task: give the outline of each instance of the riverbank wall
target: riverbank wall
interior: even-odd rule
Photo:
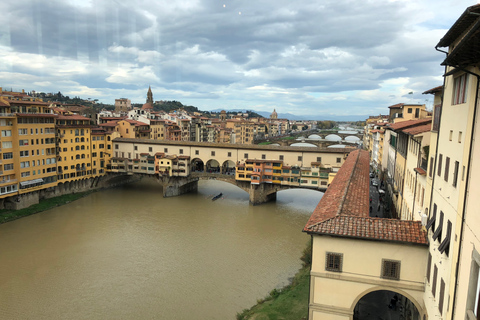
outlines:
[[[26,208],[39,203],[42,199],[48,199],[65,195],[79,193],[94,191],[101,189],[110,188],[138,181],[141,179],[141,176],[127,175],[106,175],[104,176],[61,183],[54,187],[51,187],[46,189],[34,190],[30,192],[13,195],[0,200],[0,209],[19,210]]]

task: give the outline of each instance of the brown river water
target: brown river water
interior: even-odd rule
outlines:
[[[8,223],[0,225],[0,319],[235,319],[236,313],[249,308],[273,289],[283,287],[301,266],[300,255],[310,239],[301,230],[323,194],[315,191],[295,189],[278,193],[277,201],[257,206],[249,205],[247,193],[230,184],[216,181],[200,181],[198,192],[171,198],[163,198],[160,188],[156,182],[147,179],[137,183],[95,193],[66,205]],[[223,198],[213,202],[209,199],[220,192],[224,194]]]

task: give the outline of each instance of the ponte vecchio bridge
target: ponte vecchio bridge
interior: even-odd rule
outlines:
[[[107,170],[111,176],[124,175],[146,175],[154,177],[162,184],[164,197],[176,196],[197,189],[199,179],[216,179],[234,184],[248,192],[252,204],[259,204],[275,199],[277,191],[293,188],[304,188],[325,191],[327,187],[343,163],[351,148],[322,148],[269,146],[191,142],[118,138],[113,141],[113,152],[110,165]]]

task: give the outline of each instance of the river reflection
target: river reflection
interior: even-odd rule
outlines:
[[[285,285],[301,265],[299,257],[310,238],[301,231],[323,193],[309,190],[292,190],[279,192],[276,202],[255,206],[249,205],[247,193],[228,183],[213,181],[200,181],[198,192],[171,198],[163,198],[160,187],[154,181],[146,180],[139,183],[95,193],[70,204],[0,226],[0,319],[234,319],[236,313],[255,304],[257,299],[266,296],[271,289]],[[220,192],[225,195],[214,203],[209,199]]]

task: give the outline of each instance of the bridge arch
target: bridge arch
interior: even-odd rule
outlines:
[[[220,173],[221,167],[220,168],[220,163],[215,159],[211,159],[207,161],[206,166],[206,171],[212,173]]]
[[[360,320],[368,318],[362,318],[359,314],[362,311],[360,307],[360,302],[364,301],[368,303],[368,300],[373,300],[377,303],[382,304],[380,308],[385,310],[384,315],[390,309],[399,308],[399,305],[395,306],[395,303],[391,303],[394,296],[397,296],[398,300],[402,300],[404,297],[410,307],[410,311],[413,313],[411,318],[407,317],[409,319],[417,320],[421,320],[423,315],[423,310],[418,302],[410,293],[406,291],[401,289],[383,286],[373,286],[365,290],[356,296],[350,308],[352,316],[350,319],[358,319]],[[387,298],[386,303],[382,303],[386,301],[378,301],[378,295],[385,296],[383,297]],[[377,297],[373,297],[376,293]]]
[[[224,174],[231,174],[235,175],[235,162],[234,162],[230,160],[225,160],[222,165],[222,170],[220,171]]]
[[[205,170],[204,161],[199,158],[193,158],[191,162],[191,171],[194,172],[202,172]]]

